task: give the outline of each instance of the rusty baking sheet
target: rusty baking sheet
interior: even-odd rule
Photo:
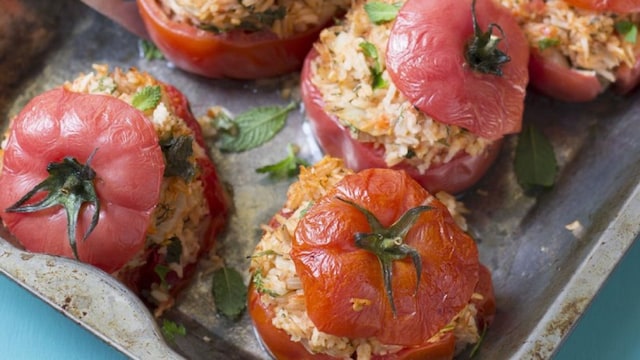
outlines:
[[[461,198],[470,210],[469,223],[478,242],[482,261],[492,270],[498,306],[498,314],[483,343],[477,359],[549,359],[640,231],[640,92],[623,99],[608,93],[592,103],[567,105],[532,93],[527,98],[525,121],[534,123],[552,140],[561,170],[555,188],[535,198],[525,195],[515,181],[512,166],[515,138],[509,138],[496,164],[476,188]],[[146,61],[139,56],[138,38],[78,1],[4,0],[0,20],[0,111],[3,126],[31,97],[89,70],[92,63],[106,63],[113,67],[137,67],[182,90],[190,98],[195,116],[202,115],[209,106],[222,105],[235,114],[256,106],[288,103],[284,90],[291,89],[296,97],[297,75],[265,81],[210,80],[187,74],[162,61]],[[69,260],[25,253],[15,246],[5,230],[0,241],[0,271],[10,277],[130,357],[162,359],[188,358],[269,359],[255,338],[248,315],[233,321],[217,315],[210,291],[211,275],[201,271],[167,317],[186,326],[188,334],[167,345],[160,335],[155,321],[137,298],[104,273]],[[247,271],[249,255],[260,236],[259,226],[283,205],[289,181],[274,181],[254,171],[258,167],[284,158],[289,142],[301,146],[301,156],[313,163],[322,155],[309,133],[302,110],[291,114],[285,129],[263,147],[240,154],[222,154],[213,148],[212,153],[222,178],[232,187],[235,210],[226,232],[218,244],[218,252],[229,265]],[[113,301],[123,305],[112,307]]]

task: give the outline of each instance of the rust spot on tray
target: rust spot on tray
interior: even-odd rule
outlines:
[[[549,359],[557,347],[559,342],[567,335],[577,320],[583,312],[590,299],[586,297],[581,297],[569,302],[565,303],[557,316],[548,323],[540,339],[537,340],[530,356],[533,359]]]

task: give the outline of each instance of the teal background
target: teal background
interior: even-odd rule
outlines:
[[[18,285],[4,275],[0,275],[0,359],[63,359],[67,360],[80,359],[126,359],[123,355]],[[555,359],[559,360],[640,359],[640,287],[637,280],[640,274],[640,241],[636,241],[621,261],[578,323],[576,328],[561,347]]]

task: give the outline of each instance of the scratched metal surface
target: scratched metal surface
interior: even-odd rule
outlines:
[[[479,359],[549,358],[598,290],[608,275],[640,231],[640,93],[623,99],[608,93],[593,103],[574,105],[562,104],[531,93],[527,101],[525,121],[535,123],[552,139],[559,160],[560,172],[557,184],[551,191],[534,198],[524,195],[514,180],[512,169],[514,138],[509,139],[496,164],[478,186],[461,198],[472,212],[469,217],[470,226],[478,241],[482,260],[492,270],[499,311],[478,355]],[[31,0],[7,0],[0,19],[0,90],[0,114],[3,126],[33,96],[91,69],[91,63],[106,63],[113,67],[136,67],[178,87],[191,101],[195,116],[203,114],[210,105],[222,105],[235,114],[256,106],[287,103],[282,90],[296,85],[296,75],[274,80],[251,82],[202,79],[173,68],[164,61],[147,61],[139,57],[137,38],[76,1],[46,2]],[[15,246],[7,232],[2,230],[0,242],[0,270],[132,358],[251,359],[268,359],[255,337],[247,314],[234,321],[216,315],[210,291],[211,275],[202,271],[167,316],[187,326],[187,336],[179,338],[168,347],[159,335],[153,318],[133,295],[103,273],[68,260],[25,253]],[[260,235],[259,226],[283,205],[289,181],[272,181],[254,171],[259,166],[274,162],[285,156],[287,143],[297,143],[301,148],[301,156],[312,162],[322,156],[305,126],[303,111],[290,114],[286,128],[269,143],[255,150],[239,154],[221,154],[213,148],[212,153],[222,178],[233,190],[234,212],[225,234],[218,243],[218,251],[229,265],[246,271],[249,256]],[[564,226],[578,220],[584,230],[571,232]],[[7,8],[27,4],[17,18]],[[124,305],[113,308],[114,300]]]

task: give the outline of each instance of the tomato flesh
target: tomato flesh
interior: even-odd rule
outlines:
[[[625,14],[640,11],[640,1],[636,0],[566,0],[567,3],[581,8],[603,12],[603,11],[612,12],[620,14]]]
[[[279,38],[273,33],[266,31],[251,33],[240,31],[232,31],[221,34],[215,34],[184,23],[171,20],[155,0],[137,0],[139,10],[151,38],[165,56],[179,68],[202,76],[214,78],[228,77],[242,79],[251,79],[277,76],[300,69],[307,53],[325,24],[288,38]]]
[[[519,132],[521,128],[525,91],[528,81],[529,46],[524,34],[509,11],[490,0],[478,0],[474,6],[481,31],[486,31],[491,23],[498,24],[502,31],[494,27],[493,34],[502,38],[498,47],[510,56],[510,61],[502,66],[503,75],[484,74],[471,69],[465,58],[464,49],[474,33],[471,12],[471,1],[430,1],[408,0],[400,10],[391,31],[387,49],[386,63],[388,72],[395,85],[415,106],[441,123],[459,126],[487,139],[494,140],[506,134]]]
[[[369,168],[387,168],[384,158],[384,148],[376,148],[371,144],[358,141],[351,136],[349,129],[341,125],[337,117],[325,111],[325,106],[322,95],[311,79],[311,63],[318,55],[316,51],[312,50],[305,61],[301,76],[301,91],[307,117],[316,139],[325,153],[343,159],[347,167],[357,171]],[[451,193],[458,193],[470,187],[480,180],[496,159],[501,149],[502,140],[497,140],[490,145],[484,153],[474,156],[461,152],[448,162],[435,165],[423,172],[419,171],[416,167],[402,163],[391,168],[398,170],[404,170],[430,192],[445,191]]]
[[[448,323],[468,302],[478,280],[478,255],[474,241],[456,225],[445,206],[437,200],[427,200],[431,195],[403,172],[386,169],[369,169],[346,177],[324,197],[308,210],[297,226],[290,253],[302,283],[309,317],[320,331],[335,335],[356,338],[376,337],[381,343],[408,346],[420,345]],[[422,260],[422,273],[419,288],[416,294],[416,271],[410,258],[393,263],[393,292],[397,315],[393,314],[383,284],[383,276],[375,255],[355,246],[354,235],[359,232],[371,232],[365,216],[354,207],[339,201],[337,197],[350,200],[367,209],[377,217],[383,226],[389,226],[408,210],[426,203],[434,208],[422,213],[405,238],[405,243],[417,250]],[[360,311],[355,311],[349,299],[367,299],[372,302]]]
[[[9,213],[5,210],[48,176],[47,165],[52,162],[59,162],[69,155],[84,164],[95,149],[95,154],[90,164],[97,174],[95,185],[101,204],[98,224],[86,240],[81,240],[94,214],[94,205],[86,205],[78,220],[77,245],[80,259],[109,272],[119,269],[143,248],[150,217],[158,200],[165,165],[155,129],[143,113],[120,100],[109,96],[78,94],[59,88],[44,93],[32,99],[13,121],[5,150],[0,178],[0,214],[5,224],[27,250],[64,256],[73,257],[67,234],[67,217],[62,207],[55,207],[33,213]]]

